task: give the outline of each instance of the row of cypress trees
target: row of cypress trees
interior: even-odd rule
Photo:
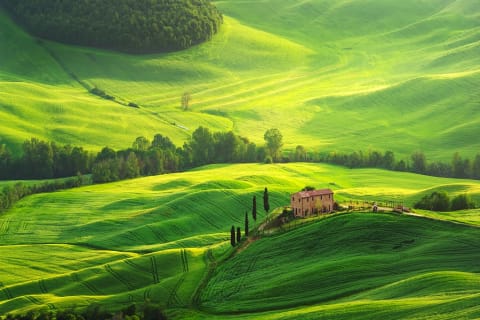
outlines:
[[[242,238],[241,229],[240,227],[235,228],[232,224],[230,231],[230,241],[233,248],[236,244],[240,243]],[[263,195],[263,199],[264,209],[267,214],[270,209],[268,189],[269,188],[265,187]],[[257,219],[257,206],[256,197],[254,194],[252,201],[252,210],[251,212],[253,220],[256,221]],[[249,235],[249,217],[248,210],[245,214],[244,234],[247,238]]]

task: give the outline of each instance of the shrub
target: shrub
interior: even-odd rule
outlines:
[[[469,196],[465,194],[460,194],[462,195],[458,195],[452,199],[451,206],[451,210],[454,211],[460,210],[471,209],[475,208],[475,203],[471,200]]]
[[[414,208],[435,211],[448,211],[450,208],[450,200],[446,192],[442,191],[436,192],[429,195],[424,196],[421,200],[414,205]]]

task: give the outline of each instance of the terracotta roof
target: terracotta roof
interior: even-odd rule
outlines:
[[[320,190],[306,191],[302,191],[295,194],[301,195],[300,196],[301,198],[305,198],[312,197],[316,196],[333,194],[333,191],[330,189],[322,189]]]

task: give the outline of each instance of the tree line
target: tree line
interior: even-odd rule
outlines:
[[[334,152],[326,153],[310,153],[302,146],[297,146],[293,152],[287,153],[282,152],[282,135],[278,129],[269,129],[264,134],[265,145],[258,146],[247,138],[237,135],[231,131],[223,132],[212,132],[208,128],[200,126],[192,134],[189,140],[181,146],[177,146],[166,136],[157,133],[151,141],[143,136],[137,137],[129,148],[120,150],[105,147],[96,154],[90,153],[78,146],[65,145],[61,146],[53,142],[42,141],[34,137],[23,143],[21,155],[15,157],[5,145],[0,145],[0,180],[43,179],[70,177],[79,174],[92,174],[93,182],[99,183],[158,174],[176,172],[204,165],[218,163],[291,162],[321,162],[356,168],[378,168],[444,177],[480,179],[480,153],[475,156],[473,160],[461,157],[458,151],[454,154],[450,163],[437,161],[429,162],[423,152],[418,151],[412,154],[409,160],[397,160],[393,151],[382,152],[374,150],[356,151],[349,153]]]
[[[232,247],[234,247],[239,244],[242,240],[242,235],[240,226],[236,228],[232,224],[230,231],[230,243]],[[265,213],[268,214],[270,209],[269,198],[268,188],[265,187],[263,195],[263,205]],[[248,211],[245,212],[244,227],[244,237],[248,238],[250,234],[250,228],[249,224]],[[253,220],[256,222],[257,218],[257,207],[256,196],[254,195],[252,199],[252,208],[251,212]]]
[[[40,193],[53,192],[59,190],[69,189],[77,187],[84,185],[89,184],[89,180],[80,175],[79,176],[62,180],[48,181],[39,184],[27,185],[21,182],[18,182],[13,185],[8,185],[4,187],[0,192],[0,212],[1,212],[10,208],[18,201],[27,196],[34,194]]]
[[[48,179],[74,176],[78,174],[92,174],[93,182],[110,182],[134,177],[176,172],[203,165],[217,163],[242,163],[263,161],[267,152],[264,146],[258,146],[244,137],[235,134],[231,131],[225,132],[211,132],[208,128],[199,127],[192,133],[191,138],[180,147],[176,146],[168,137],[158,133],[150,140],[143,136],[137,137],[128,149],[116,150],[106,146],[96,154],[87,152],[83,147],[67,145],[60,146],[55,143],[32,138],[23,142],[21,154],[15,157],[5,145],[0,145],[0,180]]]
[[[336,152],[312,154],[307,152],[303,146],[297,146],[294,152],[290,153],[289,156],[282,159],[284,162],[293,161],[320,162],[329,163],[344,166],[351,168],[378,168],[395,171],[408,172],[440,177],[471,179],[480,179],[480,152],[473,159],[467,158],[462,158],[458,152],[454,153],[450,162],[434,161],[428,161],[424,153],[420,151],[412,153],[409,159],[403,159],[397,160],[393,151],[387,151],[383,152],[375,150],[361,151],[356,151],[349,153]]]
[[[223,20],[222,15],[214,5],[208,0],[84,0],[80,1],[68,0],[0,0],[4,7],[12,13],[14,17],[34,35],[47,39],[75,45],[83,45],[136,53],[161,52],[184,49],[210,39],[219,29]]]

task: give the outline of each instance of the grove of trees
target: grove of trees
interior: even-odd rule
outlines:
[[[448,194],[444,191],[437,191],[425,196],[414,205],[414,208],[435,211],[442,211],[440,212],[463,210],[475,208],[475,203],[470,199],[468,195],[464,194],[460,194],[456,196],[451,200]]]
[[[208,0],[95,0],[84,0],[80,1],[68,0],[0,0],[1,4],[12,13],[16,20],[26,27],[32,34],[47,39],[70,44],[90,46],[135,53],[161,52],[178,50],[187,48],[210,39],[219,29],[222,23],[222,15],[214,5]]]

